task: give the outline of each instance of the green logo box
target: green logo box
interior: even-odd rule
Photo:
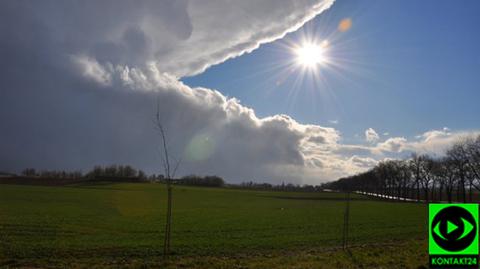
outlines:
[[[479,204],[429,204],[429,251],[431,268],[458,268],[478,268],[479,242]]]

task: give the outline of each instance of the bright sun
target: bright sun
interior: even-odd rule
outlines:
[[[325,54],[325,49],[326,43],[322,41],[322,44],[308,43],[303,44],[299,47],[294,50],[296,54],[298,63],[306,67],[312,68],[319,64],[325,63],[326,59]]]

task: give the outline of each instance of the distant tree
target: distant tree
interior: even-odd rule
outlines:
[[[463,153],[467,162],[467,167],[468,171],[467,173],[467,177],[469,181],[469,190],[470,200],[472,200],[472,186],[478,191],[480,191],[480,135],[476,138],[469,138],[465,139],[464,151]]]
[[[422,167],[422,159],[418,154],[414,153],[414,155],[413,153],[409,162],[409,166],[412,174],[414,183],[413,182],[414,187],[416,190],[416,200],[420,202],[420,184],[422,179],[422,175],[421,171]]]
[[[434,161],[430,156],[426,155],[421,155],[420,158],[421,183],[423,191],[424,191],[424,198],[426,203],[429,203],[430,200],[429,193],[430,188],[433,183],[434,174],[433,173],[434,165]],[[432,189],[433,191],[433,186]]]
[[[402,191],[401,192],[399,197],[407,198],[410,194],[409,189],[413,189],[412,180],[412,174],[409,165],[408,161],[404,160],[400,160],[402,161],[399,161],[399,166],[401,177],[401,185],[400,187]]]
[[[127,165],[123,167],[123,176],[126,177],[134,177],[136,176],[140,178],[142,175],[144,178],[145,174],[143,171],[138,171],[131,167],[132,166]]]
[[[456,174],[453,167],[452,162],[447,156],[443,158],[438,160],[435,168],[434,173],[437,179],[440,183],[439,190],[439,200],[442,201],[442,192],[444,188],[449,203],[451,203],[454,189],[456,184]]]
[[[32,168],[28,168],[22,171],[22,175],[27,176],[35,176],[36,174],[36,170]]]
[[[463,199],[462,199],[465,204],[466,200],[466,191],[465,186],[468,174],[468,161],[466,157],[465,150],[465,146],[464,141],[458,141],[446,152],[447,156],[451,159],[452,165],[458,179],[457,190],[457,200],[459,200],[461,194]]]
[[[175,182],[179,183],[177,184],[190,185],[199,186],[218,187],[222,187],[225,183],[223,179],[217,176],[207,176],[203,177],[195,175],[187,175],[189,176],[185,176]]]
[[[138,179],[140,180],[144,180],[148,177],[147,176],[142,170],[138,170],[137,175]]]
[[[204,180],[208,186],[212,186],[221,187],[225,184],[224,180],[220,177],[216,176],[208,176],[204,177]]]

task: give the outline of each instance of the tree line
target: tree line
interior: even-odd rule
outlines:
[[[148,175],[140,169],[136,169],[129,165],[113,165],[103,166],[97,165],[85,173],[81,171],[49,170],[42,170],[38,171],[33,168],[24,169],[19,176],[9,173],[3,173],[4,177],[0,182],[11,183],[17,182],[25,184],[45,183],[54,185],[55,183],[62,184],[67,184],[72,182],[91,181],[138,182],[156,182],[166,184],[166,177],[161,174],[154,174]],[[225,183],[224,179],[215,175],[200,176],[191,174],[177,179],[171,179],[171,183],[177,185],[205,186],[206,187],[223,187]]]
[[[193,175],[189,175],[181,178],[182,179],[177,179],[173,180],[172,184],[185,185],[195,186],[216,187],[222,187],[226,184],[225,183],[224,179],[218,176],[212,175],[214,176],[203,176]]]
[[[90,180],[99,179],[128,179],[147,180],[147,175],[142,170],[138,170],[129,165],[115,165],[103,166],[97,165],[92,169],[85,174],[81,171],[50,170],[44,170],[38,171],[33,168],[28,168],[22,171],[21,176],[31,178],[65,179],[92,179]]]
[[[373,168],[363,173],[343,178],[323,185],[324,188],[345,191],[357,191],[402,199],[411,199],[428,203],[436,201],[461,202],[478,201],[478,194],[480,190],[480,134],[479,136],[463,138],[457,141],[447,149],[444,156],[436,157],[425,154],[412,154],[409,159],[401,160],[388,160],[380,162]]]
[[[278,185],[267,183],[258,183],[251,181],[243,182],[238,185],[229,185],[234,188],[257,190],[265,190],[274,191],[297,192],[316,192],[323,191],[324,188],[323,185],[313,185],[305,184],[301,185],[289,183],[285,184],[284,182]]]
[[[128,165],[111,165],[109,166],[96,166],[90,171],[86,173],[85,178],[92,179],[137,179],[143,181],[147,179],[146,173],[139,169],[138,170]]]

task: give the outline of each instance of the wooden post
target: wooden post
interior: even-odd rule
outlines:
[[[347,250],[348,246],[348,240],[349,224],[350,198],[350,192],[347,191],[345,194],[345,199],[346,201],[344,215],[343,236],[343,249],[346,250]]]

